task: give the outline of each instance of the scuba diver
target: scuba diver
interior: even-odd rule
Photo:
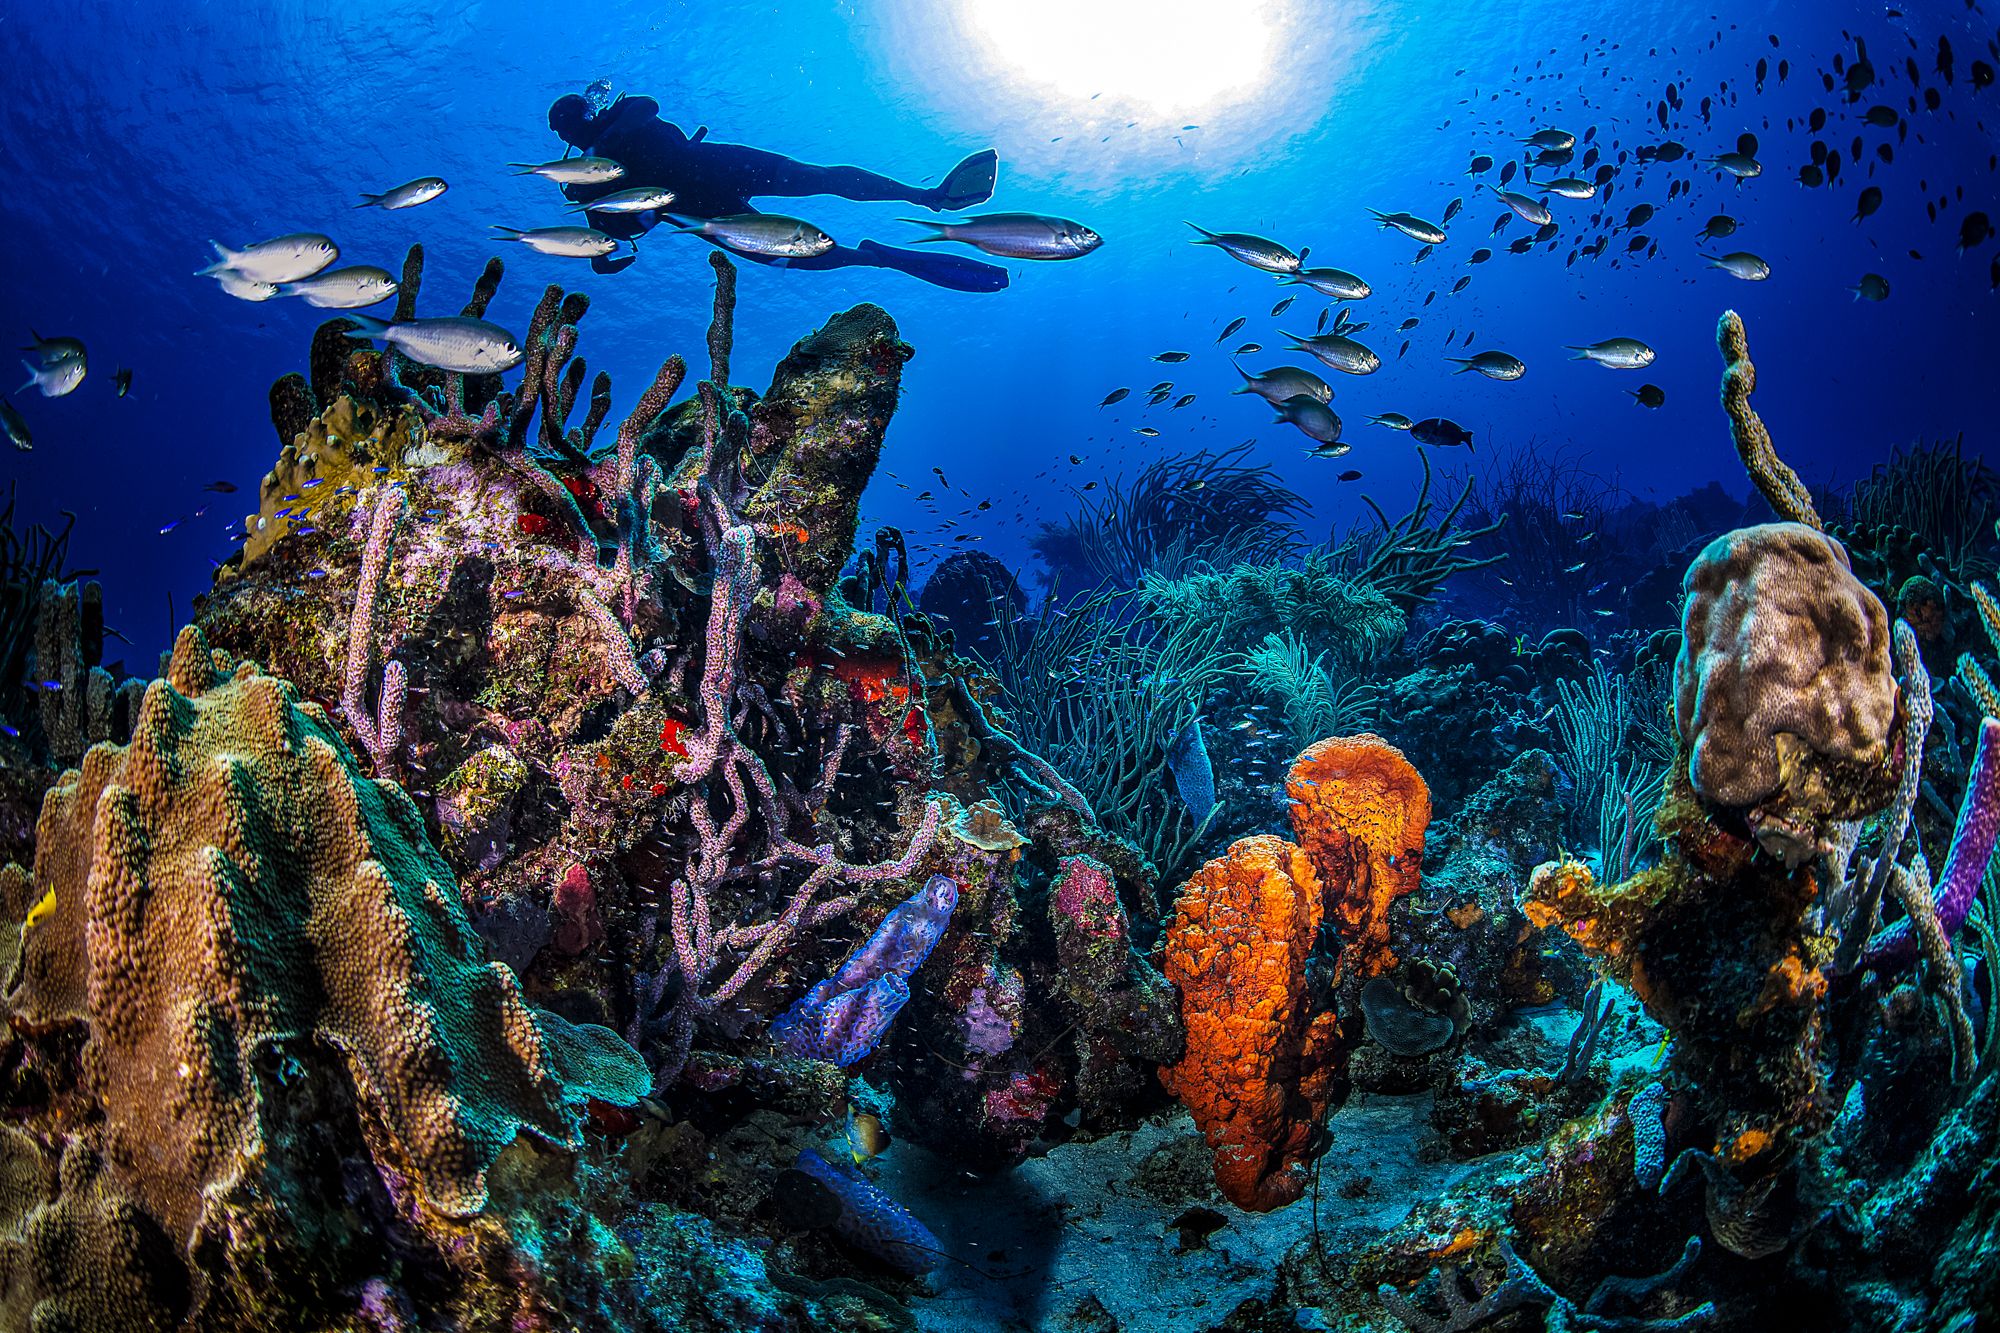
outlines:
[[[564,186],[564,195],[580,204],[620,189],[655,185],[674,191],[673,214],[705,219],[755,212],[753,197],[827,194],[855,201],[903,201],[941,212],[971,207],[990,199],[996,182],[997,155],[991,148],[963,159],[934,187],[913,186],[857,167],[812,165],[760,148],[707,141],[705,125],[690,135],[660,116],[658,102],[649,97],[623,95],[599,111],[586,96],[571,94],[558,99],[549,110],[549,126],[572,148],[621,163],[625,174],[613,182]],[[800,269],[891,268],[943,288],[970,292],[999,291],[1008,284],[1006,269],[958,255],[895,248],[864,239],[853,247],[841,245],[811,257],[782,257],[737,253],[741,258]],[[656,215],[591,214],[591,225],[616,239],[634,241],[657,221]],[[632,263],[637,253],[592,259],[596,272],[617,272]]]

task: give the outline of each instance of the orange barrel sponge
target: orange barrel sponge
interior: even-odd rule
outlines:
[[[1398,749],[1374,734],[1324,739],[1305,750],[1291,768],[1286,784],[1295,834],[1318,874],[1343,939],[1340,968],[1341,979],[1373,977],[1393,967],[1397,960],[1389,945],[1388,911],[1394,899],[1417,889],[1431,804],[1426,783]]]
[[[1305,1185],[1307,1143],[1330,1097],[1339,1024],[1331,1011],[1313,1015],[1305,968],[1325,911],[1320,882],[1305,851],[1275,836],[1240,839],[1221,857],[1206,863],[1183,887],[1166,939],[1162,970],[1179,988],[1187,1041],[1182,1061],[1161,1070],[1162,1081],[1191,1111],[1213,1150],[1215,1180],[1226,1197],[1243,1209],[1265,1212],[1299,1198]]]

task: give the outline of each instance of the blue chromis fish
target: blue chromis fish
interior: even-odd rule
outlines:
[[[916,243],[961,242],[997,257],[1025,260],[1062,260],[1078,258],[1101,247],[1103,238],[1088,226],[1069,219],[1033,213],[1011,212],[978,215],[951,222],[906,218],[899,220],[936,229],[934,235],[922,238]]]
[[[398,210],[418,206],[440,197],[448,188],[446,181],[435,175],[415,179],[380,193],[361,193],[362,202],[354,207],[378,207],[387,210]]]

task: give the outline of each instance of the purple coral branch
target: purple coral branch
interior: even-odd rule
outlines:
[[[1977,748],[1945,865],[1937,881],[1934,902],[1939,925],[1947,937],[1955,935],[1969,914],[2000,833],[2000,720],[1989,717],[1982,722]],[[1901,921],[1873,936],[1863,952],[1863,965],[1882,968],[1906,965],[1918,956],[1919,942],[1909,920]]]
[[[392,537],[405,503],[400,486],[384,486],[371,517],[358,578],[355,604],[349,628],[348,655],[344,666],[342,706],[351,727],[381,772],[392,766],[401,746],[401,715],[407,684],[407,672],[403,662],[392,660],[386,665],[377,711],[371,716],[366,703],[366,684],[374,649],[374,613],[376,599],[385,574]]]

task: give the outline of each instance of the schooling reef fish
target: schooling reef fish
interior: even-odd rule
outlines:
[[[1434,417],[1415,422],[1410,429],[1412,439],[1419,444],[1441,447],[1464,445],[1470,452],[1473,447],[1472,433],[1447,418]]]
[[[326,236],[314,233],[297,233],[274,238],[234,251],[214,241],[209,242],[217,255],[217,262],[197,272],[197,276],[217,276],[226,270],[258,283],[279,284],[298,281],[321,271],[333,263],[339,256],[338,247]]]
[[[1747,281],[1761,281],[1769,278],[1771,271],[1769,264],[1759,256],[1749,252],[1734,252],[1719,257],[1705,256],[1711,266],[1720,269],[1734,277]]]
[[[602,184],[621,178],[625,173],[623,166],[607,157],[583,156],[535,164],[510,163],[518,169],[516,175],[534,174],[562,185],[581,185]]]
[[[1283,335],[1293,339],[1293,350],[1307,352],[1333,368],[1354,375],[1372,374],[1381,367],[1379,356],[1364,345],[1339,333],[1327,333],[1307,338],[1287,333]]]
[[[0,398],[0,433],[18,450],[31,450],[33,446],[31,434],[25,422],[16,409],[4,398]]]
[[[376,304],[395,295],[398,289],[397,281],[385,270],[371,266],[353,266],[326,271],[297,282],[279,284],[279,295],[299,297],[314,307],[336,309],[354,309]]]
[[[1235,367],[1245,383],[1233,393],[1259,395],[1275,406],[1292,397],[1303,394],[1327,403],[1334,396],[1331,386],[1311,371],[1293,366],[1283,365],[1255,375]]]
[[[834,238],[806,220],[779,214],[751,213],[701,220],[689,220],[673,217],[668,218],[682,233],[700,235],[728,249],[741,253],[781,258],[806,258],[824,254],[835,246]]]
[[[1396,230],[1402,234],[1428,245],[1442,244],[1447,238],[1441,227],[1407,212],[1386,213],[1370,209],[1371,214],[1383,228]]]
[[[398,210],[418,206],[440,197],[448,188],[446,181],[435,175],[415,179],[378,194],[362,193],[363,202],[355,207],[378,207],[388,210]]]
[[[367,315],[354,314],[344,317],[362,326],[346,334],[351,338],[381,341],[423,365],[458,373],[495,374],[519,364],[525,354],[514,337],[503,328],[483,320],[462,316],[421,319],[395,324]]]
[[[573,202],[568,207],[573,211],[619,214],[639,214],[664,210],[676,197],[672,191],[661,187],[643,186],[617,191],[587,201]]]
[[[560,257],[593,258],[608,254],[617,249],[619,242],[601,231],[587,227],[549,227],[524,230],[495,224],[494,229],[502,233],[504,239],[520,242],[539,253]]]
[[[1491,379],[1507,381],[1519,380],[1525,374],[1525,365],[1520,359],[1502,351],[1489,350],[1479,352],[1469,358],[1446,358],[1461,367],[1460,373],[1466,370],[1474,370]]]
[[[1656,355],[1654,349],[1640,341],[1632,338],[1618,337],[1587,345],[1569,345],[1565,348],[1577,354],[1571,359],[1587,359],[1612,369],[1629,369],[1644,368],[1652,363]]]
[[[1072,220],[1033,213],[1010,212],[979,215],[951,222],[906,218],[899,220],[936,229],[936,234],[920,239],[919,244],[952,241],[966,243],[987,254],[998,257],[1025,260],[1063,260],[1076,258],[1101,248],[1102,239],[1093,229]]]
[[[1201,233],[1201,238],[1191,244],[1216,246],[1240,262],[1267,272],[1278,274],[1298,272],[1304,256],[1274,241],[1248,233],[1212,232],[1188,221],[1189,226]]]

